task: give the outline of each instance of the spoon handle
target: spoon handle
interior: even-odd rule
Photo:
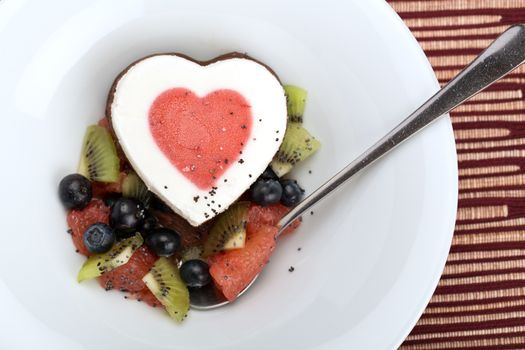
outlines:
[[[518,67],[525,61],[525,25],[516,25],[511,27],[501,35],[468,66],[452,80],[419,108],[370,148],[358,157],[301,202],[278,223],[280,233],[291,223],[307,210],[354,176],[441,116],[447,113]]]

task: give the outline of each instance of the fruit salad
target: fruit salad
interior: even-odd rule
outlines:
[[[154,102],[148,104],[145,136],[139,136],[135,130],[140,126],[134,104],[126,105],[126,90],[119,82],[138,65],[131,66],[118,77],[110,95],[106,117],[86,129],[77,172],[66,176],[59,182],[59,197],[67,212],[67,225],[76,251],[87,259],[78,271],[77,282],[97,280],[103,289],[120,291],[128,299],[135,299],[165,310],[170,317],[180,322],[188,315],[191,290],[213,285],[230,301],[234,301],[255,276],[261,272],[275,247],[279,220],[303,199],[304,191],[292,175],[294,166],[314,154],[321,145],[302,125],[307,93],[300,87],[280,84],[274,72],[267,67],[245,56],[230,54],[220,59],[198,64],[184,56],[177,56],[203,68],[227,61],[228,69],[245,69],[254,76],[261,74],[268,80],[268,86],[282,94],[282,99],[276,94],[275,104],[284,103],[285,127],[282,133],[271,125],[261,126],[265,109],[257,105],[258,101],[269,103],[266,99],[271,94],[251,95],[239,83],[237,91],[219,90],[203,97],[182,83],[169,82],[173,88],[152,94]],[[177,59],[153,67],[162,67],[168,76],[171,68],[176,70],[188,64]],[[170,179],[155,176],[155,171],[171,164]],[[291,234],[300,224],[298,219],[283,232]],[[262,149],[273,149],[269,159],[265,159]],[[223,123],[223,111],[227,118],[235,114],[241,115]],[[272,139],[258,144],[256,138],[268,136]],[[245,62],[231,63],[235,59],[250,60],[260,66]],[[266,112],[280,111],[279,107],[271,106]],[[230,128],[226,138],[220,135],[225,128]],[[178,122],[177,127],[169,128],[174,119]],[[233,130],[235,123],[240,124],[239,129]],[[259,149],[261,157],[253,157]],[[126,84],[135,84],[131,78]],[[177,198],[190,195],[189,199]],[[191,132],[179,130],[190,128]]]

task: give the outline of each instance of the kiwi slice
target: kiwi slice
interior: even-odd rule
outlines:
[[[307,96],[307,91],[300,87],[292,85],[285,85],[283,86],[287,100],[288,121],[290,122],[303,123],[303,117]]]
[[[190,304],[189,292],[180,275],[178,268],[167,258],[161,257],[156,262],[148,274],[145,275],[142,280],[159,301],[163,305],[170,316],[174,319],[179,322],[183,321],[187,314]]]
[[[125,239],[113,245],[113,246],[107,253],[93,255],[85,262],[78,274],[77,278],[78,282],[98,277],[107,272],[127,263],[132,255],[143,243],[143,238],[138,232],[135,236]]]
[[[93,181],[110,183],[111,182],[117,182],[119,178],[120,162],[111,134],[106,128],[96,125],[92,125],[87,128],[84,138],[80,161],[78,168],[78,172]]]
[[[181,253],[181,259],[182,263],[183,263],[190,260],[204,260],[202,256],[204,250],[202,246],[201,245],[197,245],[195,246],[191,246],[184,249]]]
[[[206,257],[217,253],[223,250],[227,250],[238,249],[244,247],[246,236],[246,228],[248,217],[248,211],[250,203],[245,201],[235,203],[223,213],[219,215],[216,221],[210,231],[204,246],[203,256]]]
[[[313,137],[304,127],[297,123],[288,123],[283,141],[271,164],[272,169],[279,178],[286,174],[298,163],[306,159],[318,150],[320,146],[320,142]]]
[[[128,173],[122,183],[122,193],[124,197],[133,198],[138,200],[147,206],[150,200],[150,193],[147,188],[143,181],[139,178],[137,174],[133,172]]]

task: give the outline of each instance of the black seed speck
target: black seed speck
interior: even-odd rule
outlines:
[[[252,174],[249,174],[249,177],[252,178]]]
[[[227,181],[227,179],[224,179],[225,184]]]
[[[278,142],[279,140],[279,138],[277,138],[274,140]]]
[[[262,119],[259,119],[259,122],[262,122]]]
[[[241,129],[245,129],[248,127],[244,124],[242,124],[241,127]]]
[[[291,267],[287,270],[290,272],[292,272],[296,269],[292,266],[289,266]]]
[[[193,198],[194,202],[196,202],[197,203],[199,199],[200,196],[196,196],[194,197]]]
[[[310,215],[314,215],[314,211],[312,211],[311,210]]]
[[[245,163],[243,162],[245,161],[241,158],[238,162],[241,164]]]
[[[312,170],[309,170],[308,173],[311,174],[312,174]]]
[[[165,184],[164,189],[168,189],[168,185],[167,187]]]
[[[303,248],[299,247],[298,246],[297,251],[301,251],[302,249]]]
[[[68,229],[66,232],[71,235],[73,233],[72,229]]]

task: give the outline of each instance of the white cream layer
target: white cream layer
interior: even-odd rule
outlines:
[[[280,146],[285,132],[287,120],[286,100],[282,86],[274,75],[264,66],[252,60],[243,58],[234,58],[223,60],[204,66],[175,55],[156,55],[140,61],[130,68],[118,81],[111,106],[111,121],[119,142],[134,169],[144,181],[150,190],[162,199],[176,212],[195,226],[199,225],[228,208],[257,178],[265,169]],[[202,190],[197,187],[176,168],[158,147],[150,131],[148,119],[151,105],[159,95],[169,89],[180,87],[190,89],[198,96],[202,97],[215,90],[230,89],[239,92],[251,106],[253,119],[251,135],[243,150],[242,158],[245,163],[234,162],[217,181],[213,196],[209,193],[212,189]],[[198,202],[193,199],[199,197]]]

